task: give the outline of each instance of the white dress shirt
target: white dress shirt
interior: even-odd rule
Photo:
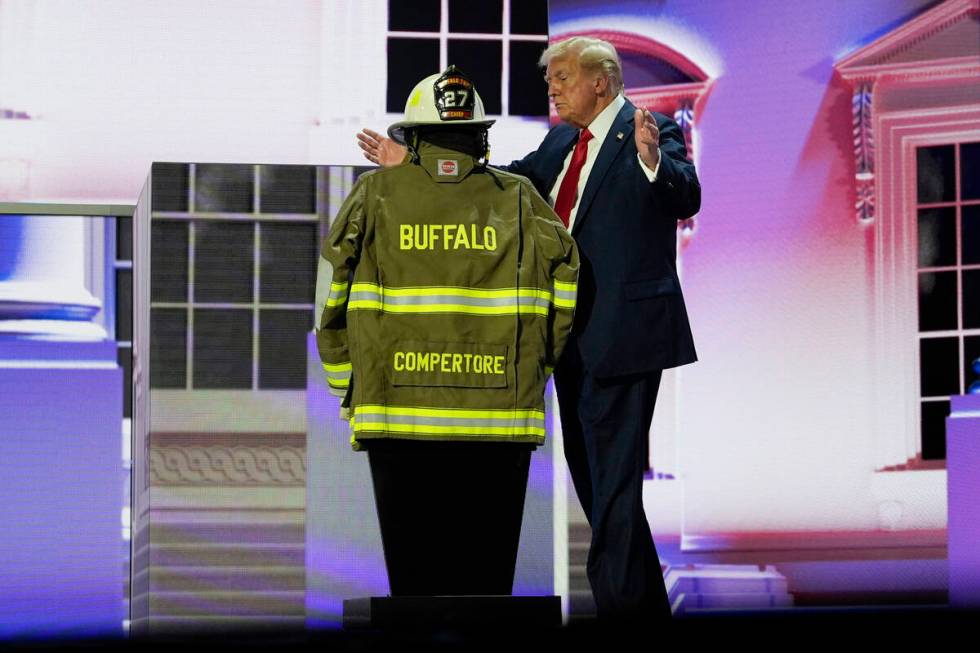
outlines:
[[[616,117],[627,100],[621,93],[604,109],[600,112],[588,126],[593,138],[588,142],[586,159],[580,172],[575,202],[570,212],[568,229],[571,230],[575,220],[580,199],[586,186],[589,175],[598,155],[600,149]],[[562,169],[549,193],[550,204],[554,206],[560,188],[569,167],[575,148],[573,147],[565,158]],[[659,167],[659,159],[656,167],[652,170],[645,164],[637,153],[641,168],[651,182],[655,181]]]

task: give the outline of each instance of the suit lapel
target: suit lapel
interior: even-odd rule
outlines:
[[[606,174],[625,143],[633,139],[635,107],[628,100],[620,110],[602,144],[596,160],[591,170],[581,199],[576,214],[572,230],[573,235],[579,233],[583,222],[588,218],[590,206]],[[621,139],[616,136],[621,133],[623,135]]]

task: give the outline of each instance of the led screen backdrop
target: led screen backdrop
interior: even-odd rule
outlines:
[[[400,118],[405,95],[415,80],[450,63],[466,62],[492,110],[491,162],[509,161],[532,150],[549,128],[544,84],[534,61],[549,39],[584,33],[606,38],[620,50],[629,99],[678,120],[703,184],[702,210],[678,228],[679,267],[700,361],[664,375],[651,435],[644,501],[677,605],[713,605],[692,577],[723,584],[743,572],[780,592],[743,595],[744,605],[942,604],[949,588],[953,530],[948,493],[947,414],[977,378],[970,364],[980,353],[977,240],[980,121],[980,30],[976,0],[753,1],[485,2],[370,0],[351,2],[155,3],[0,0],[0,201],[141,204],[146,230],[111,210],[84,234],[65,227],[61,238],[0,228],[0,338],[12,331],[15,282],[45,274],[74,275],[65,306],[96,308],[85,334],[108,344],[78,354],[105,377],[84,387],[101,409],[113,412],[98,454],[110,479],[50,487],[52,511],[59,493],[102,497],[104,540],[129,549],[117,526],[130,498],[119,494],[119,429],[142,424],[148,454],[132,472],[136,488],[160,487],[153,514],[148,494],[133,493],[132,583],[113,584],[139,620],[155,613],[182,623],[335,624],[341,594],[384,589],[374,548],[355,537],[333,547],[340,557],[312,557],[311,537],[328,537],[310,523],[313,461],[339,463],[308,441],[313,423],[329,429],[333,415],[311,400],[308,342],[313,248],[364,162],[353,136],[362,126],[381,131]],[[574,617],[592,611],[584,567],[589,531],[555,449],[531,473],[538,503],[525,520],[552,541],[551,556],[522,558],[522,592],[536,592],[548,581]],[[71,550],[72,540],[39,527],[55,518],[42,504],[26,505],[10,472],[4,490],[10,545],[18,553]],[[38,610],[67,583],[87,596],[79,576],[27,572],[45,561],[8,556],[18,587],[44,586],[31,599]],[[6,603],[1,633],[45,632],[52,620],[18,620],[19,603]],[[4,348],[0,370],[6,388],[42,393],[17,380],[26,358]],[[120,621],[115,602],[87,625]],[[141,355],[132,344],[142,328],[150,345]],[[42,546],[21,546],[28,533],[44,533]],[[118,550],[99,564],[119,568]],[[116,388],[109,374],[137,380]],[[374,555],[373,572],[357,567]],[[142,263],[156,274],[135,274]]]

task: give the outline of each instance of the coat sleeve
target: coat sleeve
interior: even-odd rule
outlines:
[[[315,296],[316,318],[315,331],[318,350],[331,394],[345,398],[351,386],[352,367],[349,352],[346,313],[351,280],[360,256],[365,223],[365,184],[362,178],[354,187],[342,207],[322,244],[318,266]]]
[[[695,166],[689,161],[683,133],[677,123],[663,114],[655,114],[660,132],[659,143],[661,158],[656,180],[651,184],[666,203],[670,217],[679,220],[685,219],[694,215],[700,210],[701,198],[701,189]]]
[[[579,267],[579,255],[576,243],[553,210],[529,183],[523,187],[530,203],[532,231],[537,249],[541,254],[544,277],[549,281],[552,298],[549,309],[548,322],[548,340],[545,352],[545,364],[547,375],[551,373],[567,343],[572,327],[576,302]]]

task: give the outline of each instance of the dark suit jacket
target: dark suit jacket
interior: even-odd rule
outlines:
[[[688,318],[676,270],[676,221],[695,215],[700,206],[700,187],[693,163],[687,161],[683,134],[678,125],[664,114],[654,113],[660,132],[661,161],[656,181],[651,184],[640,167],[634,137],[634,105],[627,100],[602,144],[581,198],[572,230],[580,252],[581,263],[575,323],[572,334],[586,368],[599,378],[646,372],[687,364],[697,360]],[[551,129],[537,150],[504,168],[529,178],[541,195],[547,198],[568,154],[577,140],[578,129],[563,123]]]

